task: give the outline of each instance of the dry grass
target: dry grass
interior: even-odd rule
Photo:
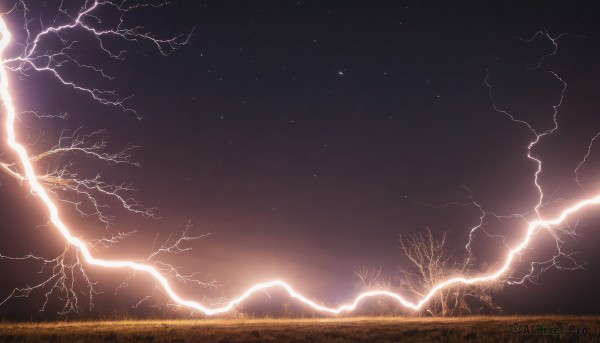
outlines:
[[[368,317],[301,319],[216,319],[194,320],[140,320],[30,323],[0,323],[0,341],[30,341],[125,342],[135,341],[150,342],[161,341],[180,342],[398,342],[402,341],[425,342],[447,341],[502,342],[540,341],[544,342],[565,341],[575,341],[596,342],[600,341],[600,317],[563,316],[479,316],[443,319],[435,318]],[[513,335],[508,328],[515,322],[524,325],[532,325],[555,326],[562,322],[567,332],[569,324],[587,328],[588,335],[542,335],[534,333],[527,335]]]

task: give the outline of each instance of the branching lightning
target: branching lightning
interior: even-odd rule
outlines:
[[[52,154],[75,152],[93,156],[98,159],[115,163],[130,163],[129,152],[135,146],[127,146],[123,151],[113,154],[103,153],[104,141],[90,142],[90,135],[83,135],[76,132],[71,135],[62,135],[57,145],[46,153],[30,156],[26,147],[19,141],[15,125],[17,114],[11,95],[9,72],[24,72],[31,70],[50,73],[65,85],[86,93],[102,104],[113,105],[127,111],[131,111],[114,92],[83,86],[71,81],[60,72],[60,66],[65,63],[73,63],[82,68],[91,70],[106,78],[111,78],[102,69],[82,64],[68,54],[74,43],[63,39],[61,35],[67,30],[76,28],[84,30],[93,35],[101,48],[112,58],[123,59],[123,51],[116,52],[105,47],[104,38],[117,37],[128,41],[145,40],[152,42],[164,54],[186,43],[190,35],[163,40],[146,33],[142,28],[124,28],[123,17],[115,29],[101,30],[87,24],[87,20],[96,18],[93,12],[101,6],[115,7],[122,15],[142,5],[123,7],[108,1],[86,1],[76,16],[72,17],[61,7],[59,12],[73,19],[69,24],[46,28],[36,35],[32,35],[25,24],[28,39],[22,54],[14,59],[3,56],[11,41],[11,33],[4,19],[0,15],[0,98],[4,107],[6,140],[9,146],[18,157],[18,163],[0,163],[2,170],[30,188],[31,193],[39,198],[49,215],[51,223],[68,244],[64,254],[73,246],[75,263],[68,267],[79,270],[85,275],[83,264],[112,269],[125,269],[150,275],[174,303],[210,315],[229,312],[254,294],[272,288],[281,288],[292,297],[317,311],[334,314],[354,311],[366,298],[379,297],[389,297],[406,308],[418,310],[425,306],[440,290],[461,285],[476,285],[508,280],[512,265],[516,258],[530,246],[537,233],[546,231],[555,238],[560,256],[570,257],[560,251],[561,241],[554,231],[572,215],[594,205],[600,204],[600,194],[589,197],[565,208],[555,218],[543,219],[539,208],[543,206],[544,194],[538,180],[542,167],[541,159],[533,155],[532,150],[541,139],[558,129],[557,116],[567,85],[555,72],[544,68],[542,61],[535,68],[551,73],[563,86],[559,102],[554,105],[553,127],[540,133],[527,122],[519,119],[497,106],[492,94],[492,87],[487,78],[485,82],[490,91],[490,98],[495,110],[508,116],[512,121],[526,126],[534,136],[527,147],[527,157],[536,164],[533,182],[539,193],[538,200],[532,212],[536,214],[536,220],[526,221],[521,240],[512,246],[508,246],[505,258],[490,271],[473,276],[457,275],[435,285],[421,299],[411,300],[398,293],[383,289],[373,290],[361,293],[352,301],[338,307],[327,307],[307,298],[282,280],[277,280],[256,284],[234,299],[217,306],[209,306],[197,301],[186,299],[177,294],[168,279],[193,280],[193,275],[182,275],[171,265],[124,260],[101,259],[94,256],[91,249],[96,245],[109,245],[124,237],[126,233],[107,239],[92,241],[86,241],[74,235],[73,230],[63,221],[57,205],[50,195],[55,187],[65,188],[85,197],[94,205],[95,211],[100,220],[108,223],[111,219],[102,215],[102,205],[96,202],[93,191],[114,197],[125,209],[147,216],[153,216],[152,210],[142,209],[140,204],[121,195],[122,191],[130,190],[128,185],[109,186],[98,178],[81,180],[64,169],[54,173],[38,174],[34,164]],[[148,260],[163,252],[175,253],[185,251],[180,244],[187,240],[199,238],[188,236],[184,230],[181,237],[170,240],[153,253]],[[64,47],[57,52],[38,51],[41,40],[48,35],[54,35],[62,40]],[[474,233],[483,227],[484,216],[494,213],[484,211],[471,197],[472,202],[481,212],[480,222],[470,230],[469,239],[466,248],[469,252]],[[551,37],[547,32],[541,31],[532,37],[543,36],[552,42],[554,49],[546,58],[556,53],[558,37]],[[65,268],[61,258],[41,261],[57,268]],[[531,272],[523,279],[509,282],[521,282],[528,277],[533,277],[536,265],[532,264]],[[575,171],[575,175],[590,153],[592,140],[584,159]],[[25,295],[36,287],[31,287],[21,292]],[[555,265],[553,259],[541,266]],[[41,259],[30,255],[22,259]],[[77,203],[72,204],[83,214]],[[75,301],[67,306],[78,306]],[[23,12],[28,10],[22,2]],[[525,215],[513,215],[524,219]],[[53,275],[64,275],[63,271]],[[95,293],[91,288],[90,297]]]

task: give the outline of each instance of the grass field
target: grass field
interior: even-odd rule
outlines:
[[[600,317],[563,316],[478,316],[445,319],[433,318],[369,317],[303,319],[217,319],[195,320],[143,320],[25,323],[0,323],[0,341],[47,342],[77,341],[82,342],[128,342],[132,341],[151,342],[169,341],[174,342],[401,342],[436,342],[440,341],[507,342],[535,341],[550,342],[558,341],[591,342],[600,342]],[[515,323],[521,326],[510,327]],[[520,330],[520,334],[512,333]]]

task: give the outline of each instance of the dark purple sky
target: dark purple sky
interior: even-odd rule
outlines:
[[[533,152],[545,161],[540,180],[549,201],[585,197],[575,183],[573,170],[585,155],[590,139],[600,130],[599,101],[600,20],[592,2],[532,3],[497,1],[428,4],[420,1],[226,1],[175,1],[163,9],[144,9],[127,18],[164,37],[194,30],[190,43],[165,58],[148,42],[121,44],[128,49],[123,62],[107,59],[86,45],[90,37],[73,32],[73,38],[84,42],[76,52],[86,61],[103,66],[117,78],[100,84],[125,95],[136,95],[126,103],[144,117],[143,121],[114,107],[99,105],[84,94],[62,87],[49,75],[13,76],[13,91],[18,109],[69,113],[70,121],[29,121],[23,130],[40,148],[52,146],[63,128],[106,129],[111,150],[131,141],[141,146],[133,157],[143,167],[91,165],[78,158],[82,174],[101,171],[109,181],[130,181],[141,190],[134,195],[145,204],[159,207],[161,220],[149,220],[115,211],[114,229],[139,232],[116,247],[112,256],[140,258],[149,254],[157,234],[159,242],[191,220],[194,233],[215,233],[191,244],[194,250],[166,258],[186,271],[200,271],[202,280],[215,278],[226,285],[215,294],[233,296],[254,283],[281,277],[309,296],[332,305],[350,300],[359,290],[354,272],[360,267],[383,268],[384,275],[393,276],[400,264],[398,236],[431,228],[434,232],[449,231],[453,255],[462,256],[470,228],[480,220],[476,206],[433,208],[415,203],[440,204],[471,201],[464,184],[483,208],[501,215],[530,211],[538,199],[532,182],[535,165],[525,157],[532,133],[494,110],[484,83],[487,70],[497,104],[541,131],[552,127],[553,106],[560,99],[561,83],[545,72],[529,69],[553,49],[549,40],[521,41],[541,29],[582,36],[560,38],[557,54],[544,60],[545,66],[559,74],[568,85],[558,114],[559,130],[544,139]],[[596,313],[600,310],[593,298],[600,272],[598,219],[592,212],[580,219],[582,238],[568,246],[587,270],[548,272],[535,283],[506,287],[496,298],[506,313]],[[0,192],[0,254],[55,254],[63,245],[50,228],[35,228],[46,220],[34,197],[2,173]],[[91,274],[105,293],[97,304],[102,311],[129,307],[152,291],[143,277],[123,295],[112,296],[113,290],[128,274],[93,270]],[[36,268],[0,259],[2,298],[35,274]],[[590,194],[599,191],[600,152],[593,151],[581,174],[582,183]],[[62,210],[81,236],[96,237],[105,231],[102,222],[78,218],[67,205]],[[479,237],[475,250],[484,262],[493,264],[504,252],[501,241]],[[43,297],[36,295],[26,301],[16,300],[0,307],[3,316],[37,312]],[[551,242],[541,236],[537,245],[521,257],[520,272],[533,258],[548,259],[553,254]],[[488,222],[490,231],[517,239],[524,227],[521,221]],[[179,289],[198,300],[216,293],[187,285]],[[42,18],[49,24],[56,14],[56,3],[47,1]],[[96,82],[86,74],[67,71],[77,82]],[[7,22],[16,27],[22,17],[11,14]],[[33,14],[41,11],[39,4],[30,6]],[[548,215],[564,204],[549,206]]]

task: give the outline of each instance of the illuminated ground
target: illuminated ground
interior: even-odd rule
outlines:
[[[372,317],[317,319],[224,319],[190,320],[109,321],[30,323],[0,323],[0,341],[78,341],[82,342],[99,341],[163,341],[186,342],[192,341],[213,342],[372,342],[427,341],[491,341],[495,342],[530,341],[600,341],[600,317],[562,316],[511,316],[491,317],[481,316],[448,319],[428,318]],[[530,333],[515,334],[510,331],[513,323],[519,323],[523,332],[528,325]],[[535,332],[540,329],[554,330],[562,324],[563,334]],[[579,328],[579,334],[568,334],[569,329]]]

